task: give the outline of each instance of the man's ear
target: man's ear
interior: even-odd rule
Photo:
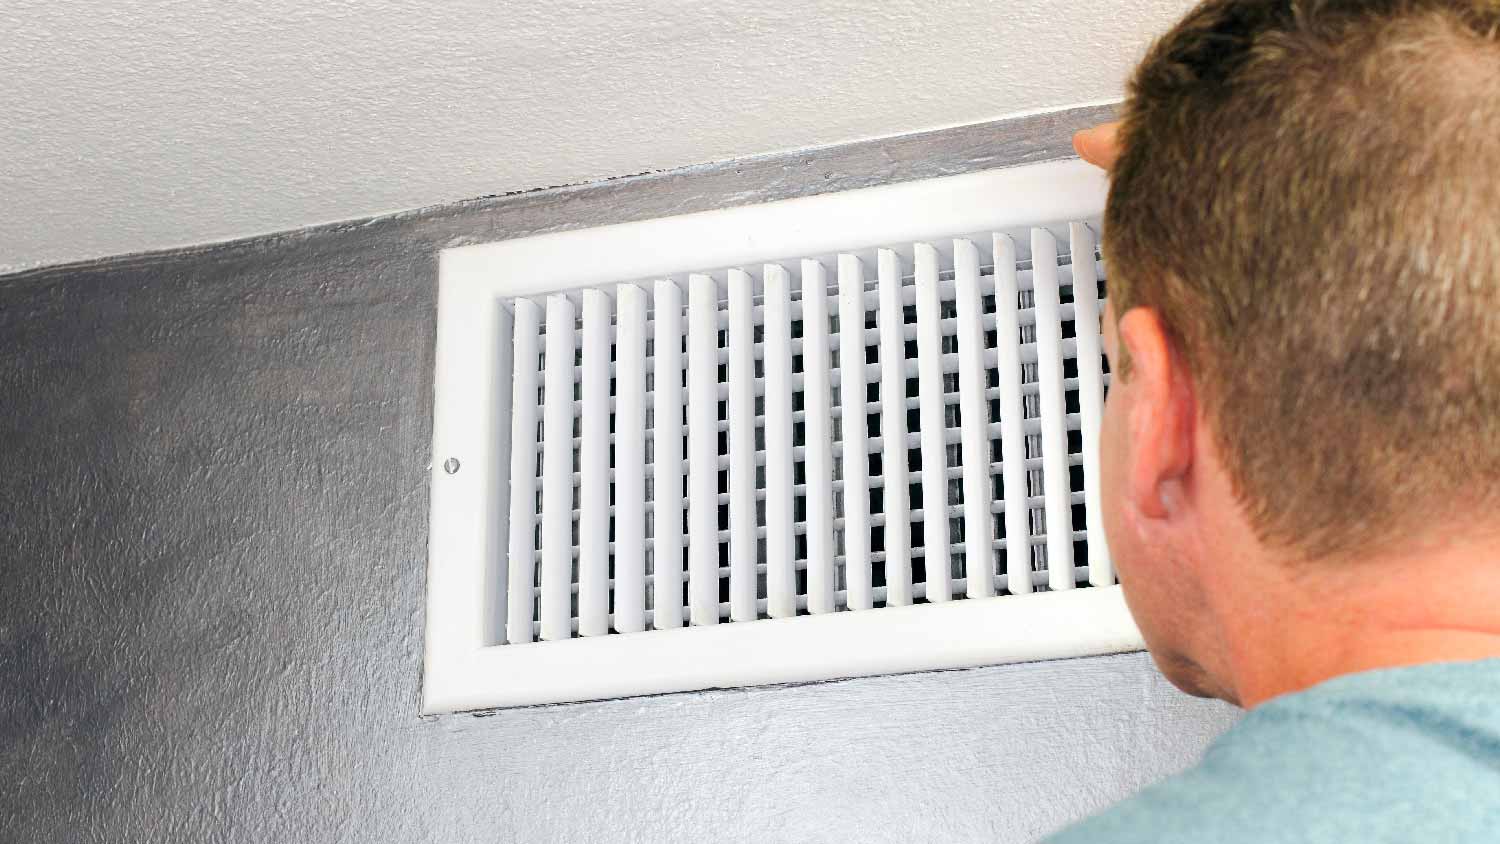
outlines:
[[[1193,464],[1197,400],[1195,389],[1184,359],[1156,309],[1137,307],[1126,312],[1117,324],[1119,348],[1130,360],[1129,388],[1132,395],[1126,422],[1132,442],[1132,462],[1128,469],[1126,492],[1137,510],[1148,518],[1163,519],[1173,514],[1174,503],[1180,500],[1181,486]]]

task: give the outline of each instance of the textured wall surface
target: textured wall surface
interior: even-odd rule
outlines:
[[[1119,97],[1123,77],[1148,40],[1191,4],[1186,0],[1091,0],[996,3],[989,0],[670,0],[495,2],[476,0],[217,0],[211,3],[147,0],[94,3],[5,0],[0,15],[0,271],[231,238],[531,188],[989,120],[1004,115]]]
[[[1190,763],[1235,711],[1174,692],[1140,654],[789,687],[688,694],[425,719],[419,717],[436,251],[449,244],[651,216],[1061,156],[1070,130],[1107,114],[1096,109],[840,148],[820,155],[771,158],[510,198],[224,246],[0,277],[0,749],[0,841],[437,842],[522,841],[1025,841]]]

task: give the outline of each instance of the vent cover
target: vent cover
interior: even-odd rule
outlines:
[[[968,175],[444,251],[442,255],[425,709],[436,712],[748,684],[798,681],[1124,650],[1141,646],[1118,594],[1098,520],[1098,424],[1108,374],[1098,346],[1104,277],[1091,226],[1102,205],[1103,178],[1076,161]]]

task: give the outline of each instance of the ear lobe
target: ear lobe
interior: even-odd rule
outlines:
[[[1128,469],[1128,493],[1135,508],[1146,518],[1161,519],[1171,517],[1182,492],[1182,482],[1193,465],[1196,395],[1190,374],[1158,312],[1140,306],[1125,313],[1118,323],[1119,344],[1131,361],[1131,391],[1133,395],[1127,422],[1132,440],[1132,462]]]

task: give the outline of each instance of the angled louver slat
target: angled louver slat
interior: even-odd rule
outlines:
[[[558,294],[547,297],[546,313],[542,495],[542,557],[540,622],[542,640],[568,639],[571,632],[571,590],[573,559],[573,491],[572,474],[575,455],[571,446],[575,421],[573,403],[576,368],[575,306],[566,295]]]
[[[718,285],[710,275],[696,274],[689,277],[688,316],[688,422],[687,427],[689,468],[688,535],[688,577],[690,621],[693,625],[718,624],[718,570],[719,566],[718,525],[718,347]]]
[[[892,249],[881,249],[878,254],[879,312],[877,318],[880,396],[880,435],[882,443],[882,482],[880,489],[883,506],[884,575],[886,583],[886,606],[902,606],[912,603],[912,591],[909,471],[907,408],[907,356],[904,337],[903,274],[899,255]]]
[[[1062,419],[1065,411],[1062,365],[1062,345],[1056,239],[1046,229],[1032,229],[1033,279],[1036,314],[1037,372],[1040,385],[1040,412],[1043,419]],[[1066,451],[1066,430],[1059,424],[1043,424],[1041,430],[1048,586],[1054,590],[1074,588],[1071,512]]]
[[[757,618],[757,591],[756,550],[757,518],[755,499],[756,446],[754,432],[754,396],[752,286],[749,275],[743,270],[735,269],[728,272],[729,351],[727,377],[728,399],[729,506],[728,511],[730,586],[730,620],[751,621]]]
[[[1007,589],[1013,594],[1031,593],[1033,586],[1030,574],[1032,570],[1030,490],[1027,470],[1025,416],[1021,382],[1022,364],[1019,321],[1018,317],[1019,287],[1014,241],[1008,235],[996,234],[992,240],[996,283],[996,306],[997,362],[1002,442],[1003,498],[1006,538]]]
[[[535,540],[538,488],[538,409],[541,309],[534,301],[516,301],[513,311],[514,338],[513,415],[511,426],[510,510],[508,548],[508,560],[531,560]],[[533,641],[533,593],[535,582],[535,566],[517,564],[508,566],[506,641],[514,645]]]
[[[1114,583],[1113,569],[1104,535],[1101,518],[1099,471],[1099,434],[1104,394],[1103,389],[1099,327],[1098,280],[1094,261],[1095,241],[1092,231],[1084,224],[1074,222],[1069,227],[1070,252],[1075,323],[1077,327],[1077,360],[1086,520],[1086,530],[1090,540],[1089,563],[1089,582],[1096,587]]]
[[[509,424],[514,414],[514,374],[517,368],[514,312],[497,301],[491,312],[495,317],[490,379],[493,389],[488,439],[493,445],[492,464],[487,470],[495,478],[509,477],[513,442]],[[508,558],[512,490],[510,483],[496,483],[488,502],[487,518],[496,528],[485,537],[485,554],[490,563],[485,568],[478,602],[482,607],[482,634],[484,642],[496,645],[506,643],[509,603],[508,567],[497,563]],[[456,461],[445,466],[444,471],[461,468]]]
[[[869,609],[872,605],[870,538],[871,517],[867,460],[866,383],[864,329],[866,319],[863,262],[855,255],[841,254],[838,258],[840,379],[838,388],[842,451],[841,455],[844,553],[847,588],[846,606],[855,610]]]
[[[810,614],[834,612],[834,563],[835,559],[831,390],[831,359],[829,342],[828,285],[826,270],[820,261],[805,259],[801,262],[801,283],[804,423],[805,427],[805,480],[803,500],[806,511],[805,542],[807,605]]]
[[[945,394],[943,363],[942,297],[938,279],[938,253],[930,244],[918,243],[914,245],[917,329],[917,348],[920,402],[922,518],[926,599],[930,602],[943,602],[952,599],[952,574],[950,566],[950,536],[948,516],[947,409]]]
[[[578,632],[585,637],[608,633],[608,531],[604,528],[610,521],[609,432],[610,414],[609,339],[612,304],[609,296],[601,290],[583,290],[583,317],[581,383],[582,400],[580,461],[581,471],[579,520]]]
[[[647,321],[648,305],[646,293],[640,286],[622,285],[617,294],[616,401],[613,459],[614,543],[614,629],[621,634],[645,630],[646,468]]]
[[[792,314],[790,275],[779,263],[764,266],[764,386],[766,569],[767,614],[774,619],[796,615],[797,593],[795,578],[795,503],[793,489],[794,429],[792,403]]]
[[[955,303],[959,357],[959,378],[966,593],[969,598],[994,596],[994,521],[990,506],[993,498],[990,466],[991,456],[988,403],[985,398],[986,360],[983,330],[982,296],[980,290],[980,255],[973,242],[966,239],[954,240]]]
[[[652,627],[658,630],[682,627],[683,621],[683,576],[685,563],[684,454],[682,423],[685,417],[683,341],[683,302],[681,288],[671,280],[657,280],[654,286],[653,354],[652,359],[653,400],[652,527],[651,545],[653,588]]]
[[[1087,207],[1056,208],[1038,226],[994,212],[994,196],[1049,197],[1024,174],[953,180],[928,200],[908,236],[868,239],[902,203],[876,202],[779,230],[777,251],[737,251],[739,225],[776,225],[776,214],[729,211],[639,224],[564,237],[552,252],[518,240],[498,266],[480,262],[460,273],[462,249],[444,253],[436,423],[434,467],[428,710],[543,702],[742,683],[783,682],[1121,649],[1135,644],[1099,529],[1097,438],[1106,383],[1098,336],[1102,276]],[[526,288],[533,274],[571,268],[549,289]],[[1050,165],[1030,173],[1073,180],[1083,175]],[[476,358],[469,381],[441,367]],[[599,274],[606,259],[630,268],[611,280]],[[675,259],[630,263],[648,247]]]

